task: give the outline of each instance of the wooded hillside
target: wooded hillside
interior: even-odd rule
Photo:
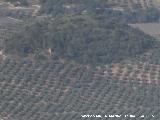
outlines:
[[[129,57],[133,57],[138,54],[142,53],[153,47],[155,43],[153,38],[136,29],[131,28],[127,25],[118,23],[118,21],[111,19],[104,19],[104,16],[95,17],[87,15],[65,15],[62,17],[50,18],[39,21],[35,21],[29,24],[27,24],[25,28],[19,33],[13,34],[10,39],[6,40],[7,51],[10,52],[16,51],[17,53],[24,54],[32,53],[34,54],[37,49],[44,50],[50,48],[54,51],[53,55],[56,56],[66,58],[73,59],[81,63],[107,63],[116,62],[120,61]]]

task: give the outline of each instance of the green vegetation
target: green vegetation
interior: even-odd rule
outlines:
[[[28,6],[29,5],[28,0],[7,0],[5,1],[10,2],[15,5]]]
[[[97,7],[98,7],[102,8],[101,9],[106,7],[104,6],[108,6],[107,5],[105,0],[75,0],[77,1],[69,0],[50,0],[44,1],[46,0],[40,0],[40,1],[41,6],[42,4],[41,13],[51,14],[55,16],[56,15],[58,15],[66,13],[67,10],[65,7],[66,5],[71,7],[67,9],[73,9],[72,10],[75,12],[73,13],[79,13],[84,10],[90,11],[91,13],[91,11],[94,12]]]
[[[79,15],[67,16],[66,16],[42,20],[43,21],[36,21],[31,23],[24,28],[21,33],[15,34],[10,39],[6,41],[7,49],[8,52],[13,51],[24,54],[33,53],[38,49],[44,50],[50,47],[54,51],[54,55],[60,57],[66,58],[73,59],[81,63],[94,63],[92,64],[105,63],[118,62],[129,57],[132,57],[138,54],[140,54],[153,47],[155,43],[154,44],[153,38],[139,31],[140,30],[133,29],[126,25],[118,23],[118,21],[107,19],[102,18],[104,17],[94,17],[87,15]]]
[[[160,63],[160,50],[159,46],[157,47],[156,47],[153,49],[141,55],[136,55],[138,56],[130,60],[133,62],[138,62],[138,61],[146,63],[159,65]]]
[[[160,109],[159,96],[159,91],[160,87],[156,85],[139,84],[138,81],[131,80],[127,81],[119,81],[110,76],[106,75],[104,77],[102,68],[99,72],[95,69],[91,68],[86,69],[85,66],[69,62],[62,63],[56,60],[51,62],[47,61],[43,63],[35,63],[25,62],[28,60],[20,60],[8,59],[0,64],[0,108],[1,118],[6,118],[10,119],[23,120],[29,120],[27,119],[38,120],[82,120],[81,114],[101,114],[99,115],[119,114],[123,116],[117,119],[122,120],[126,119],[123,115],[135,115],[137,120],[142,120],[141,115],[143,115],[150,120],[156,120],[160,117],[159,114]],[[93,120],[96,118],[91,118]],[[126,118],[130,119],[129,117]]]
[[[140,7],[133,7],[133,10],[127,9],[126,7],[122,8],[125,10],[123,11],[113,10],[112,7],[112,5],[108,4],[106,0],[75,0],[77,1],[69,0],[50,0],[44,1],[46,0],[40,0],[41,8],[40,13],[45,14],[50,14],[53,16],[68,14],[81,14],[85,11],[87,14],[96,16],[98,15],[102,15],[106,17],[117,19],[122,22],[127,23],[147,22],[158,22],[160,18],[160,10],[156,8],[152,7],[146,8],[147,9],[143,9]],[[64,7],[66,6],[70,7],[68,8]]]
[[[1,28],[6,30],[1,34],[4,34],[5,50],[4,54],[6,55],[5,60],[0,60],[0,119],[9,120],[82,120],[81,115],[89,114],[93,115],[97,114],[102,115],[123,115],[119,118],[112,118],[120,120],[129,120],[131,117],[124,115],[135,115],[135,120],[159,120],[160,102],[159,103],[160,92],[160,65],[146,64],[146,61],[151,61],[160,64],[159,49],[160,42],[142,32],[127,25],[133,18],[127,21],[130,12],[126,13],[119,12],[109,9],[105,9],[107,5],[102,3],[104,1],[96,0],[40,0],[42,7],[40,16],[12,25],[4,19]],[[65,9],[64,5],[72,4],[73,9]],[[90,118],[83,118],[87,120],[98,120],[92,117]],[[137,17],[134,22],[142,19]],[[135,14],[142,14],[135,11]],[[144,114],[144,118],[140,117]],[[111,119],[105,118],[102,119]]]

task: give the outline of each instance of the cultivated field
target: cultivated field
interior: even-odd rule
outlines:
[[[34,38],[28,37],[32,34],[22,34],[28,40],[34,40],[37,36],[36,44],[39,44],[40,38],[42,38],[45,46],[45,40],[51,40],[46,44],[57,44],[57,45],[49,47],[50,56],[42,59],[39,51],[39,47],[36,46],[32,49],[38,49],[34,52],[23,56],[18,56],[16,53],[11,55],[12,51],[6,55],[5,59],[0,59],[0,120],[160,120],[160,64],[159,49],[155,55],[157,59],[153,60],[151,58],[153,55],[154,50],[150,47],[142,52],[145,54],[134,54],[132,59],[128,53],[124,60],[117,63],[103,64],[81,64],[73,59],[68,59],[59,55],[51,54],[52,50],[55,54],[55,47],[58,46],[57,51],[64,48],[64,52],[68,46],[61,44],[72,38],[77,38],[77,32],[82,36],[85,32],[85,37],[82,37],[82,40],[87,37],[87,41],[89,37],[90,44],[83,46],[79,41],[80,39],[73,40],[69,43],[77,43],[75,44],[70,44],[74,47],[87,48],[95,41],[101,41],[101,35],[102,37],[102,43],[97,42],[93,48],[101,51],[100,47],[104,48],[101,53],[105,56],[109,54],[109,58],[118,57],[114,53],[118,52],[109,48],[110,53],[103,53],[106,49],[106,46],[113,48],[114,44],[119,45],[125,41],[130,41],[123,45],[119,51],[125,48],[129,51],[129,47],[132,45],[137,46],[143,41],[147,41],[148,36],[142,35],[142,32],[135,32],[135,34],[130,33],[135,31],[128,28],[125,33],[123,27],[114,31],[104,31],[105,29],[114,27],[117,25],[113,22],[116,25],[111,26],[107,24],[106,27],[101,30],[96,24],[104,25],[94,21],[93,17],[88,17],[91,22],[84,21],[84,24],[78,23],[82,27],[86,28],[83,34],[80,31],[84,30],[69,22],[69,26],[78,28],[78,32],[74,29],[68,29],[67,24],[61,27],[61,25],[57,25],[56,30],[51,28],[56,24],[47,24],[44,22],[52,31],[47,31],[45,26],[38,24],[38,27],[34,27],[36,32],[32,29],[29,29],[31,33],[39,33],[40,37],[38,37],[38,34],[34,34]],[[22,20],[9,17],[0,17],[0,57],[4,56],[2,55],[1,47],[8,36],[13,32],[17,32],[23,24]],[[127,7],[132,9],[134,5],[139,5],[144,9],[151,6],[158,6],[160,3],[152,0],[105,0],[114,7]],[[133,24],[130,26],[137,28],[154,37],[159,38],[160,32],[160,24],[156,23],[149,23],[147,24]],[[18,40],[22,37],[16,37],[19,38],[13,44],[18,41],[19,45],[15,45],[17,49],[22,46],[28,46],[24,40]],[[86,49],[85,52],[89,51],[88,53],[83,55],[83,56],[88,57],[86,56],[92,57],[92,52],[90,53],[93,49]],[[92,116],[84,118],[82,118],[82,115],[100,115],[102,118],[96,118]],[[119,119],[115,117],[110,118],[105,116],[114,115],[120,115]],[[62,23],[70,20],[71,19],[66,17],[64,21],[59,21],[55,23]],[[92,26],[93,23],[98,28],[94,29],[87,26]],[[74,49],[68,49],[72,55],[75,51]],[[57,32],[58,37],[47,39],[51,36],[55,36]],[[111,40],[103,45],[103,39],[105,40]],[[58,31],[60,29],[65,29],[70,32]],[[138,40],[141,35],[139,42],[131,42],[134,40]],[[114,40],[111,38],[115,38],[114,42],[110,45],[109,42]],[[105,34],[112,33],[108,36],[104,39]],[[75,19],[71,18],[72,21],[78,20],[82,20],[84,19]],[[154,62],[159,61],[156,63],[150,63],[149,60]],[[151,42],[147,42],[144,46],[148,45]],[[106,32],[103,34],[94,34],[97,33]],[[60,39],[66,37],[68,38],[64,40]],[[56,42],[51,43],[54,38]],[[133,50],[137,50],[138,47],[133,48]],[[94,32],[90,35],[90,30]],[[79,53],[79,59],[82,55]],[[44,29],[43,33],[40,29]],[[66,34],[58,34],[61,32]],[[123,42],[119,42],[121,38]],[[32,45],[32,41],[28,43]],[[121,52],[123,56],[125,52]],[[42,35],[45,31],[45,36]],[[72,36],[73,32],[76,34]],[[82,43],[88,43],[83,41],[82,41]],[[122,36],[116,34],[122,34]],[[136,37],[137,33],[139,36]]]
[[[110,75],[115,77],[119,80],[126,81],[126,82],[131,80],[139,82],[141,84],[155,84],[160,85],[160,65],[148,64],[143,63],[145,64],[140,63],[142,64],[114,64],[109,67],[106,67],[110,69],[107,71],[105,71],[105,73],[110,74]]]
[[[160,8],[160,1],[158,0],[106,0],[108,3],[109,4],[116,7],[116,6],[128,8],[132,9],[138,7],[145,9],[149,7],[153,7]]]
[[[22,20],[17,19],[9,17],[0,17],[0,48],[3,48],[4,44],[3,44],[6,39],[6,38],[10,36],[12,32],[16,32],[20,30],[19,28],[22,26],[23,22]]]
[[[144,114],[145,120],[158,120],[160,108],[157,106],[160,106],[159,97],[160,95],[159,90],[159,86],[155,83],[151,81],[147,83],[142,80],[143,84],[141,84],[136,80],[132,80],[129,78],[125,78],[129,80],[123,80],[120,73],[125,74],[124,71],[128,72],[128,75],[134,73],[135,69],[139,70],[141,75],[144,66],[142,65],[123,67],[113,65],[108,68],[112,69],[100,68],[102,67],[93,68],[89,66],[81,65],[71,62],[55,60],[51,62],[33,63],[26,60],[22,60],[8,59],[0,63],[0,106],[0,115],[2,119],[7,120],[82,120],[81,115],[88,114],[98,114],[102,115],[117,114],[122,115],[122,117],[118,118],[119,120],[130,119],[129,117],[125,118],[125,115],[135,115],[136,120],[142,120],[141,116]],[[85,118],[88,120],[94,120],[94,118]],[[147,67],[145,72],[149,71]],[[110,71],[110,75],[106,74]],[[114,75],[118,76],[117,79]],[[150,67],[153,69],[155,67]],[[119,69],[117,73],[117,68]]]

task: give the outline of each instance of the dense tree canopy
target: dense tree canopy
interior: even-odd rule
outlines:
[[[134,11],[125,12],[119,11],[115,11],[111,9],[105,9],[109,7],[104,0],[80,0],[76,1],[70,0],[40,0],[41,8],[41,17],[34,18],[31,21],[27,22],[25,27],[19,32],[12,35],[10,39],[6,40],[6,51],[11,52],[15,52],[24,54],[33,53],[37,53],[37,51],[42,51],[46,49],[51,48],[54,52],[54,56],[62,57],[75,60],[82,63],[105,63],[118,62],[125,59],[142,53],[154,46],[153,38],[136,29],[130,28],[126,23],[132,22],[136,22],[157,21],[159,13],[158,14],[157,9],[151,8],[144,11],[138,9]],[[71,10],[66,9],[64,5],[69,5]],[[45,14],[51,17],[44,17],[43,14]]]
[[[68,14],[82,14],[85,10],[87,14],[95,16],[100,15],[106,16],[111,18],[111,17],[115,19],[119,19],[119,21],[121,21],[125,23],[129,23],[146,22],[158,22],[160,19],[160,10],[156,8],[152,8],[142,9],[139,7],[134,7],[133,5],[133,10],[132,10],[125,8],[124,7],[124,11],[112,10],[112,6],[108,4],[106,0],[67,0],[40,0],[41,8],[40,13],[44,14],[49,14],[53,16]],[[71,7],[67,8],[65,7],[66,5]]]
[[[35,21],[25,27],[25,29],[20,33],[13,35],[12,40],[8,40],[6,43],[8,47],[8,51],[12,51],[14,50],[20,53],[34,53],[38,49],[44,50],[45,49],[50,48],[54,51],[54,55],[59,57],[70,58],[82,63],[105,63],[116,62],[136,55],[142,53],[152,47],[154,43],[151,37],[138,30],[133,29],[126,25],[118,23],[119,22],[112,19],[104,19],[100,17],[95,17],[87,15],[76,15],[70,16],[66,15],[62,17],[48,18],[43,20]]]

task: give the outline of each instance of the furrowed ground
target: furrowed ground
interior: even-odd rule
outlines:
[[[160,120],[160,56],[159,41],[153,37],[158,37],[156,32],[151,30],[152,34],[148,35],[148,31],[141,31],[136,28],[130,27],[130,23],[135,27],[135,23],[158,22],[160,17],[159,10],[160,2],[152,0],[78,0],[74,1],[70,0],[35,0],[18,0],[8,0],[10,3],[0,2],[0,15],[2,14],[0,21],[0,120],[133,120]],[[29,2],[28,6],[21,5],[25,1]],[[95,118],[94,115],[100,115],[102,118]],[[121,115],[118,119],[113,115]],[[84,118],[83,115],[91,115]]]
[[[120,73],[124,74],[124,72],[117,72],[116,68],[120,68],[126,72],[125,68],[126,69],[130,70],[130,74],[134,73],[137,66],[130,67],[132,66],[125,67],[116,65],[112,65],[110,71],[106,71],[105,68],[101,69],[97,68],[93,68],[90,66],[86,66],[67,61],[62,61],[56,60],[53,62],[48,61],[48,62],[37,63],[27,62],[24,60],[7,59],[6,61],[0,63],[0,91],[1,95],[0,102],[0,112],[3,120],[9,120],[52,120],[69,120],[71,119],[82,120],[81,115],[86,114],[98,114],[102,115],[117,114],[123,115],[119,120],[129,119],[131,118],[125,118],[124,115],[132,115],[136,115],[136,120],[140,120],[143,119],[139,116],[145,115],[145,120],[156,120],[160,117],[159,114],[160,109],[159,108],[160,103],[159,99],[160,95],[160,86],[151,81],[147,83],[142,80],[141,84],[136,80],[130,78],[127,80],[122,78],[124,77]],[[142,70],[145,66],[139,65],[139,74],[141,74]],[[111,72],[112,69],[112,75],[116,75],[119,77],[111,77],[113,76],[104,73]],[[96,118],[86,118],[91,120]],[[152,66],[150,67],[152,68],[159,69]],[[143,81],[146,84],[142,84]]]

